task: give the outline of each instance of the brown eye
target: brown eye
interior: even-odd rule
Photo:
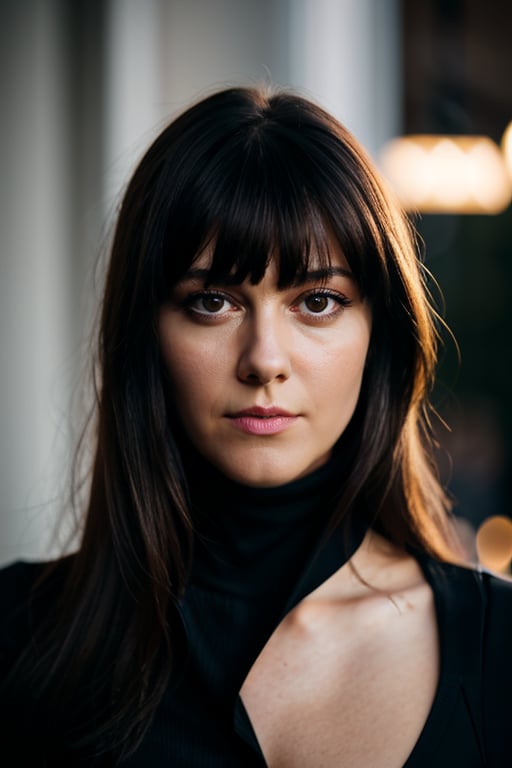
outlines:
[[[201,316],[203,319],[209,317],[223,317],[230,312],[236,309],[236,303],[229,297],[219,292],[209,291],[195,292],[186,297],[183,304],[186,311],[197,317]]]
[[[306,298],[304,302],[308,310],[314,313],[318,313],[323,312],[328,308],[329,304],[330,297],[326,295],[318,294],[313,294]]]
[[[209,313],[214,313],[218,312],[224,308],[225,300],[222,296],[214,295],[206,295],[201,298],[200,304],[201,309]]]

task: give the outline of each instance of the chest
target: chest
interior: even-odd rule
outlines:
[[[337,601],[303,601],[277,628],[250,671],[241,690],[241,696],[268,765],[272,768],[366,768],[377,764],[381,768],[401,768],[414,747],[428,716],[437,687],[439,662],[437,630],[432,595],[426,586],[406,598],[393,601],[380,595],[352,605],[340,606]]]

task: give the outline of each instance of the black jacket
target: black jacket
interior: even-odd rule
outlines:
[[[434,592],[441,648],[441,670],[438,688],[430,714],[418,741],[404,768],[512,768],[512,582],[487,573],[439,562],[420,554],[415,554]],[[138,752],[125,764],[131,768],[156,768],[167,766],[216,768],[266,766],[257,742],[240,700],[235,709],[231,735],[223,734],[224,741],[232,736],[233,744],[224,757],[209,745],[208,727],[218,713],[187,711],[176,692],[169,691],[162,701],[152,726]],[[27,609],[27,600],[30,587],[41,568],[40,564],[18,562],[0,570],[0,609],[2,620],[0,639],[0,683],[30,636],[30,615]],[[1,698],[0,739],[5,759],[7,748],[15,752],[1,764],[8,767],[55,768],[62,765],[72,768],[80,763],[64,756],[45,761],[43,743],[45,733],[38,733],[37,724],[14,719],[9,703]],[[192,681],[187,681],[187,698],[202,697]],[[97,765],[109,765],[107,759]],[[90,761],[81,765],[96,765]]]

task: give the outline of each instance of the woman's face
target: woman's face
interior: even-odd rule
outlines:
[[[231,479],[250,486],[270,487],[284,484],[307,474],[327,461],[334,445],[347,426],[357,404],[371,331],[371,314],[368,304],[363,300],[343,254],[336,246],[332,248],[330,274],[312,269],[304,283],[283,289],[277,287],[276,263],[271,262],[261,282],[255,286],[246,281],[240,285],[214,284],[204,288],[211,257],[205,252],[175,287],[169,301],[159,312],[159,331],[161,349],[171,382],[172,392],[184,429],[194,447],[213,465]]]

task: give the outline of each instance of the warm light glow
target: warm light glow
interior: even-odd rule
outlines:
[[[512,520],[504,516],[493,516],[486,519],[479,528],[476,535],[476,544],[478,557],[481,564],[485,567],[493,571],[505,574],[510,574],[510,565],[512,558]]]
[[[508,125],[502,137],[501,146],[506,165],[510,176],[512,179],[512,120]]]
[[[512,198],[512,177],[508,174],[502,153],[496,143],[486,136],[447,136],[426,134],[406,136],[392,140],[383,148],[380,158],[382,170],[405,208],[409,210],[432,213],[471,213],[490,214],[502,212],[509,204]]]

